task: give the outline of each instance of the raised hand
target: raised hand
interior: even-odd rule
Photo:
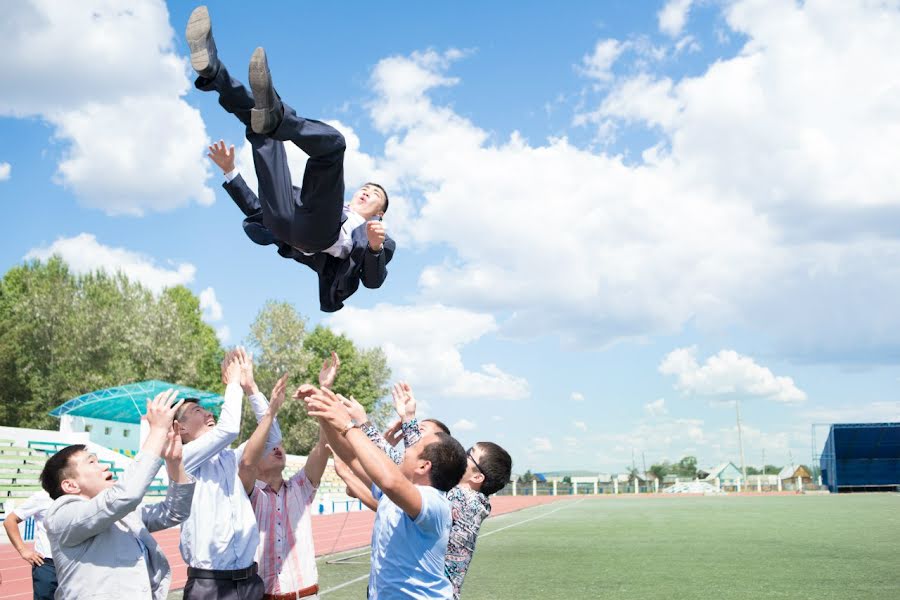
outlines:
[[[315,393],[319,391],[316,387],[310,384],[301,384],[297,389],[291,397],[295,400],[301,400],[305,401],[311,396]]]
[[[397,420],[386,430],[384,431],[383,436],[388,443],[392,446],[396,446],[403,438],[402,425],[402,420]]]
[[[253,357],[252,353],[248,353],[245,348],[238,346],[235,351],[241,369],[240,378],[241,387],[248,396],[260,392],[254,378],[253,363]]]
[[[187,475],[182,461],[183,455],[183,449],[179,427],[176,420],[166,434],[166,440],[162,450],[162,457],[165,461],[168,477],[171,482],[183,484],[188,483],[190,479]]]
[[[337,354],[333,350],[330,356],[323,361],[323,365],[319,374],[319,383],[320,387],[332,388],[340,366],[340,360]]]
[[[326,388],[317,391],[305,399],[307,406],[307,414],[312,417],[318,418],[322,422],[339,431],[343,430],[350,421],[350,415],[346,407],[336,394]]]
[[[226,145],[222,139],[218,143],[208,146],[209,152],[207,155],[218,167],[222,169],[223,173],[227,174],[235,169],[235,147],[232,145],[226,149]]]
[[[337,393],[338,398],[347,409],[350,416],[357,424],[363,424],[367,419],[365,407],[354,398],[353,397],[347,398]]]
[[[269,406],[268,410],[273,416],[277,416],[278,412],[281,408],[285,399],[285,393],[287,381],[289,377],[289,373],[284,373],[278,380],[274,386],[269,401]]]
[[[231,383],[240,383],[241,375],[241,366],[235,350],[226,353],[226,354],[221,365],[223,384],[227,386]]]
[[[176,390],[170,389],[160,393],[152,400],[147,400],[147,407],[145,417],[151,430],[162,431],[166,431],[171,429],[176,412],[184,402],[183,398],[173,405],[172,402],[177,396]]]
[[[169,463],[177,464],[181,462],[183,448],[180,434],[178,430],[178,425],[176,421],[167,433],[166,438],[166,443],[163,449],[162,457]]]
[[[375,220],[366,222],[366,233],[367,235],[369,248],[374,252],[381,252],[385,238],[385,228],[383,222]]]
[[[416,416],[416,401],[411,388],[407,382],[397,382],[392,389],[392,395],[395,410],[404,422],[410,420]]]

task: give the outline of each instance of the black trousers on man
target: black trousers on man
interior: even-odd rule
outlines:
[[[327,249],[337,240],[342,220],[344,201],[343,159],[345,148],[344,138],[336,129],[319,121],[299,117],[293,109],[284,103],[284,116],[279,126],[268,135],[255,134],[250,127],[250,111],[255,105],[251,90],[229,75],[225,65],[221,65],[214,79],[198,77],[194,84],[200,90],[218,92],[220,105],[228,112],[236,116],[246,127],[246,136],[252,147],[255,168],[259,184],[258,194],[263,216],[263,224],[281,241],[307,252],[317,252]],[[309,156],[300,188],[293,186],[284,146],[285,141],[291,141]]]

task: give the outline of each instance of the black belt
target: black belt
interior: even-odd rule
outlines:
[[[254,562],[251,566],[243,569],[233,570],[211,570],[188,567],[187,574],[189,578],[227,580],[245,580],[256,575],[258,571],[258,565]]]

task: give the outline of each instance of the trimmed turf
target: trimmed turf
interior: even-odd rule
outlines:
[[[463,589],[463,600],[551,598],[710,599],[783,598],[795,599],[856,598],[896,600],[900,594],[900,494],[862,494],[829,496],[633,498],[571,500],[489,519],[484,526],[475,559]],[[365,557],[360,564],[332,565],[319,561],[321,590],[327,590],[369,572]],[[324,595],[329,600],[365,598],[365,579]]]

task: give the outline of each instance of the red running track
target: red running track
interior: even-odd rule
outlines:
[[[366,511],[312,517],[313,534],[317,557],[369,545],[374,517],[374,513]],[[11,544],[2,544],[0,551],[0,600],[32,600],[31,566],[22,560]],[[171,590],[182,589],[186,580],[186,566],[181,557],[179,549],[179,529],[170,529],[154,535],[168,559],[173,571]],[[493,516],[566,499],[566,496],[553,497],[549,496],[504,496],[491,499]]]

